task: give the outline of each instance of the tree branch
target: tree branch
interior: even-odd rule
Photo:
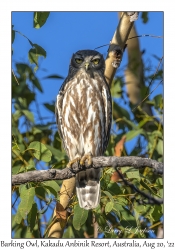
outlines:
[[[137,12],[127,12],[129,13],[123,12],[118,25],[112,39],[108,50],[108,54],[106,59],[105,62],[106,66],[105,67],[105,72],[104,74],[107,81],[110,86],[111,84],[117,69],[119,66],[122,59],[122,55],[125,48],[126,42],[130,33],[131,29],[133,25],[133,21],[137,20],[138,14]]]
[[[91,166],[88,166],[86,162],[85,165],[86,166],[82,166],[77,163],[74,163],[71,168],[66,168],[61,170],[55,169],[35,171],[30,171],[25,173],[21,173],[16,175],[12,175],[12,185],[25,184],[23,183],[32,182],[40,182],[50,180],[58,180],[71,179],[69,178],[75,177],[76,173],[77,173],[85,169],[92,168],[102,168],[110,166],[113,167],[118,167],[131,166],[135,168],[149,167],[154,169],[153,170],[158,174],[163,174],[163,163],[147,158],[136,157],[132,156],[126,157],[120,157],[110,156],[108,157],[102,156],[98,157],[93,157],[93,162]]]

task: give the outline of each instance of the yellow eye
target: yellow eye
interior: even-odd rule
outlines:
[[[98,59],[94,59],[93,62],[95,65],[98,65],[100,60]]]
[[[84,61],[81,59],[77,58],[75,59],[76,63],[80,64]]]

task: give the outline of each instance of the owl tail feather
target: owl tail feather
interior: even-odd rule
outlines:
[[[86,171],[82,171],[77,174],[76,177],[76,189],[77,195],[79,202],[80,207],[85,209],[87,210],[96,208],[100,202],[100,179],[101,169],[87,169]]]

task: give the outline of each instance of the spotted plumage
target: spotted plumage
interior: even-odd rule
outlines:
[[[56,115],[59,133],[63,143],[66,152],[69,157],[70,161],[78,157],[82,157],[85,155],[98,156],[102,156],[104,153],[108,144],[110,132],[112,112],[111,103],[111,97],[109,87],[104,76],[105,62],[103,57],[99,52],[92,50],[82,50],[76,52],[71,59],[68,75],[61,87],[57,97],[56,106]],[[80,207],[87,209],[92,209],[98,206],[100,199],[100,169],[89,169],[76,174],[76,189]]]

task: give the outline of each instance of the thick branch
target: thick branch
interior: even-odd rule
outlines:
[[[118,167],[131,166],[135,168],[149,167],[154,169],[155,172],[159,174],[163,174],[163,163],[158,162],[154,160],[146,158],[134,157],[135,156],[125,157],[119,157],[111,156],[107,157],[102,156],[98,157],[94,157],[93,159],[93,163],[91,166],[87,166],[86,162],[85,166],[81,166],[77,163],[74,163],[71,168],[66,168],[62,170],[54,169],[46,170],[34,171],[30,171],[28,172],[15,175],[12,176],[12,185],[25,184],[23,183],[32,182],[40,182],[50,180],[60,180],[69,179],[73,177],[75,177],[76,173],[80,172],[86,168],[95,168],[114,167]]]
[[[105,61],[106,66],[105,69],[105,77],[109,85],[110,85],[113,79],[117,69],[120,63],[122,58],[122,54],[125,47],[126,42],[130,33],[131,29],[133,25],[133,21],[137,19],[136,18],[132,20],[131,16],[135,16],[134,12],[129,14],[129,13],[124,12],[122,15],[117,28],[114,34],[110,44],[107,57]],[[119,49],[120,47],[121,51],[119,51]],[[118,46],[118,47],[116,46],[117,44]]]

